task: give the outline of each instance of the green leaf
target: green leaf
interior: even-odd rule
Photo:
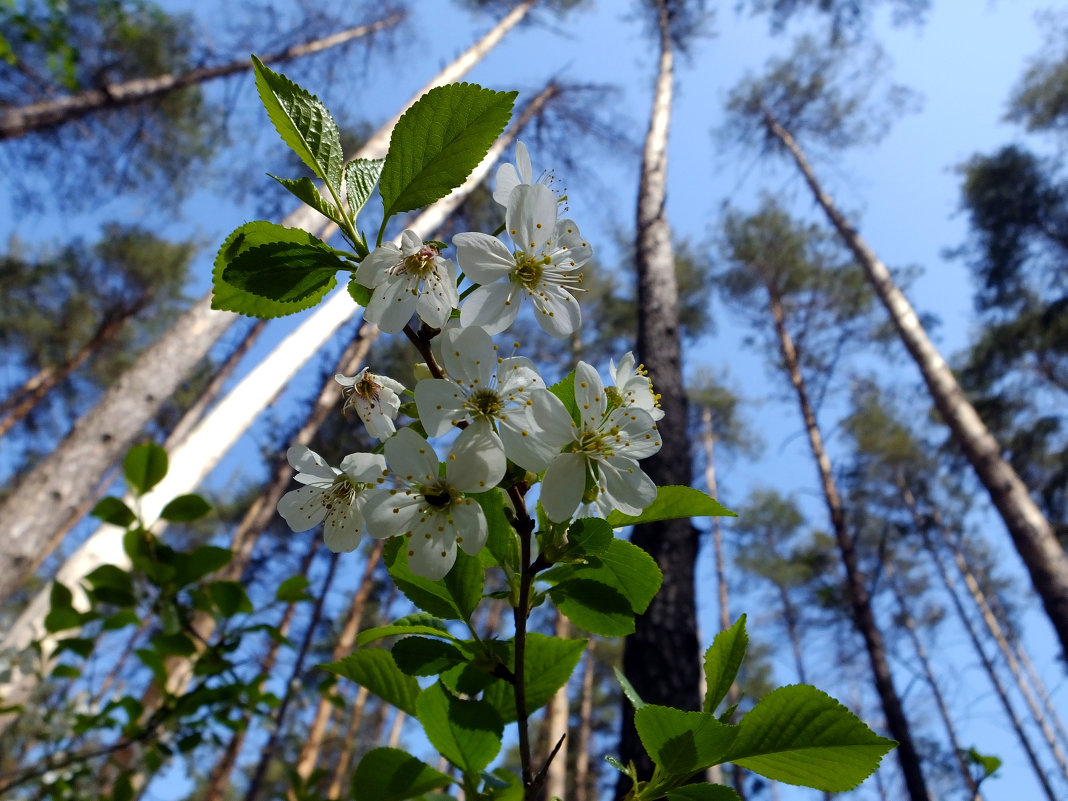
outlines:
[[[168,467],[168,458],[164,449],[155,443],[147,442],[131,448],[127,453],[124,460],[124,473],[126,482],[133,491],[139,494],[144,494],[157,484],[166,474]]]
[[[707,687],[703,711],[713,713],[727,695],[737,675],[748,645],[748,638],[745,628],[746,616],[743,614],[732,627],[717,634],[712,644],[706,652],[704,659],[704,669]]]
[[[673,776],[688,775],[723,761],[724,755],[738,736],[740,727],[721,724],[713,715],[702,712],[692,712],[651,704],[646,704],[635,711],[635,727],[645,749],[654,762],[666,773]]]
[[[548,390],[554,394],[564,405],[570,414],[574,422],[581,423],[581,418],[575,398],[574,386],[575,376],[575,372],[573,369],[564,379],[548,387]]]
[[[338,661],[319,666],[324,670],[349,679],[366,688],[380,698],[413,716],[417,716],[416,701],[421,692],[416,679],[401,672],[389,651],[378,647],[358,651]]]
[[[723,785],[704,783],[686,785],[668,791],[666,797],[669,801],[741,801],[741,797],[731,788]]]
[[[438,771],[403,750],[391,748],[375,748],[368,752],[357,765],[352,784],[352,796],[355,801],[404,801],[421,795],[429,791],[446,786],[453,781],[449,776]]]
[[[520,552],[518,536],[508,521],[504,511],[504,495],[500,489],[495,488],[489,491],[472,495],[482,509],[488,526],[488,536],[484,553],[491,555],[494,562],[513,574],[519,570]]]
[[[384,560],[390,575],[400,591],[419,608],[437,617],[446,619],[469,620],[470,615],[481,599],[484,580],[484,572],[478,559],[458,550],[455,565],[442,580],[433,581],[415,574],[408,568],[406,555],[402,547],[405,541],[401,536],[388,540],[384,550]]]
[[[431,744],[452,763],[462,768],[465,773],[477,773],[487,766],[500,750],[504,724],[492,704],[482,700],[462,700],[451,694],[438,682],[425,690],[420,696],[417,703],[419,719]]]
[[[356,641],[357,646],[362,646],[374,640],[402,634],[420,634],[437,636],[452,640],[457,639],[447,629],[446,622],[427,613],[416,613],[397,620],[390,624],[365,630],[358,635]]]
[[[109,616],[104,619],[103,626],[104,630],[117,630],[130,625],[140,625],[141,619],[133,609],[124,609]]]
[[[132,607],[136,602],[132,579],[128,573],[117,566],[108,564],[99,566],[86,576],[85,580],[91,587],[90,594],[95,600],[106,603],[110,603],[122,607]]]
[[[350,296],[360,307],[366,307],[368,304],[372,295],[372,290],[356,281],[355,276],[347,283],[347,290]]]
[[[292,314],[313,306],[334,285],[329,281],[336,281],[332,271],[326,284],[321,284],[329,259],[336,265],[333,270],[347,268],[327,245],[306,231],[285,227],[265,221],[252,221],[234,230],[220,248],[214,263],[212,308],[263,318],[272,318]],[[238,268],[232,275],[257,290],[284,295],[288,293],[306,293],[296,300],[277,300],[256,293],[250,288],[235,285],[226,274],[235,264]],[[292,246],[294,253],[304,254],[304,269],[287,269],[284,259],[287,245]],[[266,247],[262,254],[271,261],[271,276],[260,278],[253,277],[264,263],[252,253]],[[307,263],[310,258],[320,267],[310,269]],[[323,273],[312,278],[308,273]],[[317,255],[309,257],[311,250],[322,256]]]
[[[276,600],[284,602],[295,602],[308,599],[311,597],[306,590],[310,583],[309,579],[305,576],[301,574],[290,577],[283,581],[276,591]]]
[[[584,518],[573,521],[568,530],[568,544],[565,555],[572,558],[596,555],[606,550],[611,544],[614,538],[612,527],[605,520],[594,518]]]
[[[274,242],[244,251],[223,270],[223,279],[233,287],[270,300],[291,305],[298,310],[312,307],[336,285],[336,272],[349,266],[331,252],[319,246],[294,243]]]
[[[566,684],[585,650],[587,640],[558,638],[531,632],[527,636],[524,663],[524,675],[525,697],[528,714],[544,706],[560,688]],[[517,719],[512,686],[503,680],[494,680],[486,690],[484,698],[491,701],[506,723]],[[514,669],[514,650],[505,661],[508,669]]]
[[[215,546],[206,545],[197,547],[192,553],[176,553],[174,558],[175,574],[174,580],[180,587],[189,584],[223,567],[229,563],[232,557],[232,552],[228,549]]]
[[[794,685],[777,689],[763,697],[742,719],[738,727],[740,733],[724,759],[760,774],[770,779],[831,792],[844,792],[854,788],[877,768],[882,756],[897,745],[894,741],[877,735],[850,711],[825,693],[809,685]]]
[[[541,575],[543,579],[553,584],[550,594],[557,606],[573,623],[592,632],[610,635],[633,633],[633,616],[644,612],[660,587],[662,575],[655,561],[642,549],[624,540],[612,539],[607,548],[595,556],[590,556],[587,564],[570,564],[558,565]],[[629,613],[624,606],[624,601],[629,607]]]
[[[217,581],[207,585],[207,590],[214,604],[224,616],[231,617],[239,613],[250,614],[254,609],[241,583],[234,581]]]
[[[73,596],[71,591],[60,582],[53,582],[50,592],[50,610],[46,616],[44,623],[46,631],[52,633],[78,627],[82,624],[83,617],[73,606]]]
[[[690,487],[682,486],[663,486],[657,488],[657,498],[638,515],[627,515],[615,510],[607,516],[607,522],[614,528],[664,520],[709,516],[738,516],[733,512],[727,509],[705,493]]]
[[[400,640],[393,645],[391,653],[400,670],[409,675],[416,676],[427,676],[436,675],[458,664],[467,663],[467,657],[454,645],[439,640],[416,636],[409,636]]]
[[[509,120],[517,92],[497,92],[466,83],[436,87],[423,96],[404,113],[393,129],[389,151],[381,174],[380,189],[384,207],[384,223],[394,214],[426,206],[444,197],[462,184],[484,157]]]
[[[354,159],[344,166],[344,185],[351,218],[355,219],[371,196],[382,172],[385,159]]]
[[[100,519],[104,522],[124,528],[129,526],[136,521],[136,516],[120,498],[109,496],[100,500],[91,511],[91,515]]]
[[[344,160],[338,128],[332,116],[319,99],[282,75],[274,72],[253,55],[257,90],[271,120],[281,137],[313,172],[340,193],[342,169]]]
[[[189,636],[181,632],[163,633],[154,635],[151,640],[154,649],[161,656],[193,656],[197,650],[196,645]]]
[[[94,647],[95,641],[89,638],[69,637],[57,641],[57,646],[55,652],[55,656],[65,651],[70,651],[84,658],[88,658]]]
[[[64,664],[57,664],[52,670],[50,675],[54,678],[64,678],[75,679],[81,677],[81,670],[72,666]]]
[[[619,667],[613,667],[613,673],[625,696],[628,699],[635,710],[640,709],[646,705],[644,701]]]
[[[305,176],[298,179],[284,179],[269,173],[267,174],[275,180],[300,200],[321,214],[339,225],[343,224],[341,214],[334,204],[323,197],[315,183],[309,178]]]
[[[207,501],[197,494],[185,494],[176,497],[165,505],[160,514],[161,518],[173,522],[188,522],[202,518],[210,512],[212,507]]]
[[[995,755],[985,755],[979,752],[974,748],[970,748],[962,751],[968,763],[979,766],[983,771],[983,779],[988,778],[994,775],[1000,767],[1003,761]]]

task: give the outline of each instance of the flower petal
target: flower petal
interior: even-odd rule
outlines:
[[[547,390],[532,390],[531,395],[532,404],[531,409],[534,421],[542,432],[540,436],[550,445],[559,448],[575,440],[579,431],[570,414],[561,400]]]
[[[482,233],[466,232],[457,234],[453,238],[453,243],[456,248],[456,259],[466,276],[476,283],[489,284],[509,274],[516,267],[513,255],[500,239]]]
[[[488,335],[502,332],[514,323],[519,307],[519,297],[515,297],[515,288],[510,281],[482,285],[473,291],[461,307],[460,323],[463,327],[476,326],[484,328]]]
[[[541,253],[553,234],[557,220],[557,200],[552,191],[542,184],[521,184],[514,189],[510,197],[506,217],[507,228],[518,250],[533,256]]]
[[[444,577],[455,563],[456,553],[456,543],[454,537],[437,534],[436,529],[442,516],[434,514],[414,531],[412,537],[407,540],[408,565],[412,572],[432,580],[438,580]],[[427,540],[426,533],[431,533],[431,537]]]
[[[518,411],[509,413],[499,422],[501,438],[507,457],[522,468],[537,473],[545,469],[559,452],[559,446],[554,446],[545,440],[532,422],[529,412]]]
[[[404,534],[412,529],[420,517],[420,509],[423,504],[423,496],[408,490],[392,490],[382,489],[369,492],[367,500],[362,509],[364,522],[367,533],[376,538],[381,539]]]
[[[411,317],[414,310],[417,298],[408,288],[409,280],[404,276],[397,276],[377,287],[364,313],[365,318],[376,324],[385,333],[399,333]]]
[[[431,482],[438,477],[438,459],[436,453],[426,440],[410,428],[403,428],[386,442],[384,448],[386,459],[394,475],[404,482],[410,484],[422,484]]]
[[[356,550],[362,538],[363,517],[357,504],[345,504],[340,507],[336,507],[327,515],[324,527],[324,541],[328,549],[336,553],[342,552],[347,553]]]
[[[374,288],[389,278],[389,270],[402,260],[401,251],[395,244],[388,242],[378,247],[373,251],[360,263],[355,275],[357,282],[367,287]]]
[[[565,453],[557,456],[546,470],[541,486],[540,499],[546,514],[551,522],[563,522],[569,519],[578,507],[585,491],[586,471],[586,457],[577,453]]]
[[[327,464],[321,456],[303,445],[293,445],[287,451],[287,459],[289,463],[299,473],[295,478],[299,483],[310,484],[332,483],[339,471]]]
[[[465,417],[463,406],[466,397],[461,387],[451,381],[431,378],[420,381],[415,388],[415,399],[423,427],[430,437],[440,436]]]
[[[575,376],[575,396],[581,418],[585,426],[594,429],[599,428],[607,407],[607,400],[602,380],[596,370],[586,362],[580,361],[576,367]]]
[[[386,469],[386,460],[381,454],[356,453],[347,455],[342,461],[340,466],[342,471],[355,481],[366,483],[374,483],[381,477]]]
[[[477,555],[484,547],[488,534],[488,529],[484,514],[480,505],[470,498],[465,498],[452,508],[452,528],[456,536],[456,541],[465,552],[471,555]]]
[[[278,503],[277,509],[293,532],[301,532],[311,529],[323,520],[326,516],[327,511],[323,501],[325,494],[324,490],[318,487],[310,486],[306,486],[290,491],[284,494]]]
[[[537,312],[535,318],[545,332],[557,338],[565,338],[575,332],[581,326],[581,312],[578,301],[564,289],[543,283],[539,284],[540,293],[529,293]]]
[[[485,420],[475,420],[461,432],[454,443],[446,464],[446,478],[451,485],[463,492],[483,492],[492,488],[503,478],[506,468],[506,461],[504,447],[492,424]]]
[[[613,508],[618,509],[625,514],[636,515],[655,500],[657,492],[656,485],[638,466],[636,462],[622,457],[610,457],[606,462],[602,461],[599,466],[601,470],[602,484],[613,502]]]

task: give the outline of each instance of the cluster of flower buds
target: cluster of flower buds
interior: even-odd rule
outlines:
[[[574,374],[575,416],[547,386],[532,362],[521,355],[500,356],[491,336],[509,329],[526,297],[541,328],[557,338],[569,337],[580,325],[581,270],[593,253],[571,219],[558,219],[558,199],[546,184],[534,181],[527,148],[517,145],[517,164],[499,168],[494,199],[505,207],[505,228],[513,246],[484,233],[459,233],[453,239],[460,270],[472,284],[461,305],[456,264],[441,256],[439,246],[406,229],[399,245],[385,244],[368,254],[356,272],[356,280],[373,290],[364,317],[389,334],[401,331],[413,315],[440,332],[433,341],[437,377],[422,378],[411,392],[393,379],[363,370],[354,377],[336,376],[346,395],[346,407],[355,410],[373,437],[383,441],[382,454],[351,454],[335,469],[306,447],[294,446],[287,455],[303,487],[285,494],[278,509],[294,531],[304,531],[325,520],[325,544],[334,551],[354,551],[364,531],[376,538],[406,536],[409,568],[433,580],[443,577],[454,564],[457,546],[475,555],[487,540],[487,525],[481,507],[471,495],[489,491],[505,479],[509,462],[541,478],[540,502],[548,520],[561,524],[576,514],[605,516],[613,510],[635,515],[656,498],[656,487],[637,464],[662,446],[656,423],[662,416],[649,379],[630,353],[610,369],[615,385],[607,387],[594,367],[580,360]],[[413,394],[421,428],[432,439],[455,433],[442,467],[436,449],[413,428],[396,429],[395,422],[404,393]]]

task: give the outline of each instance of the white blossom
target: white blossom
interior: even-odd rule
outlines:
[[[531,389],[546,387],[533,364],[525,357],[499,357],[497,348],[488,334],[479,327],[448,327],[441,334],[440,355],[447,379],[423,379],[415,386],[415,397],[421,422],[429,436],[439,436],[463,422],[469,424],[459,434],[457,445],[463,449],[467,440],[476,437],[488,443],[492,452],[485,456],[503,471],[506,457],[527,470],[539,472],[547,466],[553,453],[540,441],[530,415]]]
[[[481,326],[490,334],[500,333],[514,323],[522,298],[528,297],[535,308],[537,321],[546,332],[557,337],[567,337],[580,326],[581,314],[575,293],[581,291],[582,268],[592,255],[592,248],[581,236],[575,223],[571,219],[557,220],[557,199],[543,184],[520,184],[512,189],[506,213],[506,226],[515,247],[513,252],[499,239],[482,233],[460,233],[453,238],[459,264],[467,277],[481,285],[472,292],[462,306],[460,319],[463,326]]]
[[[520,184],[533,184],[533,174],[532,165],[527,148],[523,142],[517,140],[516,149],[516,164],[506,163],[500,165],[497,170],[495,188],[492,198],[499,204],[507,208],[512,190]]]
[[[344,409],[353,409],[364,423],[370,435],[380,440],[388,439],[396,430],[394,422],[398,414],[401,403],[399,395],[405,388],[400,382],[385,376],[373,373],[366,367],[350,378],[342,374],[335,374],[335,381],[340,384],[346,397]]]
[[[581,423],[576,423],[562,402],[548,390],[536,392],[532,409],[534,418],[541,430],[541,438],[558,452],[544,473],[541,489],[541,502],[550,521],[561,522],[568,520],[583,501],[595,504],[602,514],[615,508],[627,514],[637,514],[656,498],[656,486],[640,468],[636,461],[658,452],[662,444],[656,423],[648,412],[636,406],[611,406],[601,378],[592,366],[580,361],[576,368],[574,390]]]
[[[329,466],[321,456],[302,445],[294,445],[287,452],[287,458],[291,466],[298,471],[294,479],[305,486],[286,493],[278,502],[278,511],[294,532],[305,531],[324,521],[324,541],[330,550],[336,552],[350,552],[358,548],[364,524],[363,508],[367,498],[366,490],[379,482],[387,464],[381,455],[362,453],[350,454],[342,460],[340,469]]]
[[[354,276],[358,282],[374,290],[365,312],[365,319],[375,323],[383,332],[394,333],[401,331],[414,312],[428,325],[439,328],[443,326],[458,303],[456,283],[456,266],[452,261],[442,257],[436,245],[424,242],[414,231],[407,229],[402,233],[400,247],[392,243],[385,243],[370,253],[360,264]]]
[[[489,491],[503,476],[486,456],[487,444],[484,438],[473,438],[463,445],[455,443],[446,461],[444,475],[440,475],[438,457],[427,441],[411,429],[405,427],[384,443],[385,456],[394,487],[372,491],[364,510],[367,528],[370,535],[380,539],[404,535],[409,567],[412,571],[433,580],[441,579],[455,563],[457,544],[471,555],[477,554],[485,544],[488,533],[486,520],[479,504],[464,493]]]
[[[652,383],[644,366],[640,364],[635,367],[636,360],[632,352],[628,351],[621,359],[618,366],[610,359],[610,368],[619,397],[618,401],[621,406],[632,406],[647,411],[654,421],[662,419],[665,413],[659,406],[659,395],[653,391]]]

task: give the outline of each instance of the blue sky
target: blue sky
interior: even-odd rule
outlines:
[[[954,168],[970,156],[1023,138],[1020,130],[1001,121],[1009,91],[1043,41],[1034,13],[1049,4],[1030,0],[935,0],[925,25],[894,28],[885,12],[877,15],[874,33],[894,60],[891,78],[921,93],[923,109],[898,121],[881,143],[817,161],[816,169],[839,204],[853,214],[862,234],[890,267],[918,266],[923,269],[909,293],[918,309],[940,317],[936,338],[947,357],[963,347],[973,326],[970,280],[963,266],[940,255],[965,240],[965,221],[958,211],[959,178]],[[750,150],[726,147],[711,132],[722,123],[725,95],[742,75],[789,51],[791,35],[769,36],[766,22],[726,10],[719,11],[711,36],[696,41],[690,59],[679,59],[671,143],[668,215],[677,234],[700,246],[707,241],[724,200],[749,209],[764,190],[788,199],[798,214],[812,214],[812,205],[799,179],[782,163],[762,161]],[[513,32],[467,79],[495,88],[534,91],[551,75],[581,83],[610,83],[620,88],[611,108],[637,143],[644,134],[656,58],[628,3],[600,0],[562,20]],[[778,377],[770,377],[760,354],[742,346],[741,321],[717,305],[717,332],[687,356],[687,368],[725,370],[753,403],[748,416],[768,445],[759,462],[727,461],[719,474],[724,500],[738,504],[753,485],[769,485],[802,498],[813,524],[823,525],[815,476],[794,407],[780,402],[784,392]],[[413,20],[398,37],[395,57],[371,55],[366,72],[327,86],[309,86],[333,109],[351,108],[373,123],[384,119],[424,81],[493,23],[441,0],[412,3]],[[571,213],[593,245],[611,253],[617,232],[628,235],[634,215],[638,161],[631,151],[609,149],[585,154],[595,185],[566,177]],[[962,725],[968,741],[1005,759],[1004,776],[984,791],[988,799],[1037,796],[1028,771],[977,673],[968,667],[954,687],[956,700],[973,699]],[[183,216],[164,227],[173,234],[195,232],[204,242],[215,243],[252,216],[251,202],[226,201],[214,188],[183,208]],[[37,218],[0,221],[0,235],[16,231],[26,241],[39,241],[62,230],[89,230],[119,213],[150,220],[151,203],[133,200],[73,219]],[[1053,640],[1041,614],[1028,614],[1026,638],[1062,706],[1068,703],[1053,656]],[[225,483],[242,471],[253,449],[269,437],[270,419],[256,426],[236,454],[221,465],[212,480]],[[249,79],[226,91],[244,115],[266,127]],[[1006,569],[1023,577],[998,521],[983,519],[993,542],[1002,544]],[[284,320],[272,326],[249,360],[259,357],[291,327]],[[706,640],[714,633],[714,599],[711,591],[700,599]],[[918,384],[918,377],[908,365],[880,367],[889,379]],[[287,161],[278,139],[265,155],[264,169],[273,172]],[[197,267],[198,292],[207,286],[213,245],[208,246]],[[705,555],[697,566],[699,587],[712,585],[712,561]],[[970,659],[958,641],[942,643],[947,657]],[[823,687],[849,702],[850,687]],[[825,422],[833,426],[835,404],[832,399]],[[751,630],[761,617],[758,608],[751,613]],[[787,661],[775,663],[789,681]],[[548,160],[533,151],[536,168]],[[277,191],[264,175],[263,191]],[[285,414],[289,401],[283,399],[276,414]]]

